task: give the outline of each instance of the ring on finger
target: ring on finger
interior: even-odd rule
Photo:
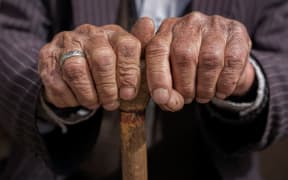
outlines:
[[[62,67],[66,60],[67,60],[73,57],[85,57],[85,55],[83,51],[77,50],[74,50],[70,51],[61,55],[59,63],[60,63],[60,67]]]

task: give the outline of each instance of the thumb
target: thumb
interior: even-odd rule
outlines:
[[[155,27],[154,23],[152,19],[148,17],[143,17],[136,21],[136,22],[133,26],[131,30],[131,32],[141,43],[142,51],[148,43],[153,37],[155,32]]]

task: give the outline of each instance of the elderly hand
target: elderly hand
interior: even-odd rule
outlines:
[[[214,97],[223,99],[231,95],[242,95],[246,93],[252,85],[254,80],[254,70],[252,66],[248,61],[251,46],[251,42],[244,26],[239,22],[219,16],[208,16],[198,12],[193,12],[181,18],[168,18],[162,24],[154,37],[146,47],[147,75],[148,85],[153,99],[162,109],[170,111],[176,111],[182,108],[185,103],[191,103],[194,98],[200,103],[207,103]]]
[[[116,110],[119,106],[119,98],[126,100],[134,99],[138,91],[140,76],[140,63],[141,45],[140,41],[117,25],[110,25],[99,27],[91,25],[81,25],[73,31],[62,32],[55,36],[53,40],[42,48],[40,52],[39,71],[44,87],[45,95],[46,100],[59,108],[79,106],[80,105],[90,109],[95,109],[101,105],[107,110]],[[76,56],[65,59],[61,65],[60,59],[68,53],[75,50],[82,51],[85,56]]]

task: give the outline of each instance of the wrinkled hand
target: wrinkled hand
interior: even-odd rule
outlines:
[[[254,78],[254,70],[252,66],[248,61],[251,46],[251,42],[244,26],[239,22],[219,16],[207,16],[198,12],[193,12],[181,18],[168,18],[162,24],[154,37],[147,46],[146,51],[147,75],[148,85],[153,99],[163,110],[174,111],[181,109],[185,103],[191,103],[195,97],[199,103],[207,103],[214,97],[223,99],[231,95],[242,95],[246,93],[252,85]]]
[[[40,52],[39,73],[44,86],[45,96],[46,100],[51,103],[60,108],[68,107],[83,106],[90,109],[95,109],[101,105],[107,110],[116,110],[119,106],[119,98],[126,100],[134,99],[139,89],[140,69],[140,63],[141,45],[140,41],[117,25],[110,25],[99,27],[91,25],[81,25],[73,31],[62,32],[55,36],[53,40],[42,48]],[[84,52],[85,57],[73,57],[66,60],[61,68],[58,59],[64,54],[73,50],[79,50]]]

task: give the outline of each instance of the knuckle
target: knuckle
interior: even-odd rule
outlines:
[[[223,17],[219,15],[213,15],[211,16],[210,16],[212,20],[217,22],[223,19]]]
[[[171,18],[172,17],[164,19],[159,28],[158,32],[156,32],[157,35],[162,34],[166,34],[170,32],[171,31],[175,31],[172,29],[174,29],[176,24],[179,22],[180,18],[173,17]]]
[[[49,55],[51,51],[50,48],[51,50],[51,45],[49,44],[44,45],[41,49],[40,48],[39,55],[40,59],[44,59],[47,55],[48,53]]]
[[[114,54],[113,50],[107,47],[102,47],[95,49],[92,53],[92,57],[95,58],[110,57],[113,55],[114,55]]]
[[[109,48],[103,47],[104,48],[99,48],[92,52],[92,65],[96,67],[96,68],[101,70],[102,69],[106,67],[112,67],[113,64],[116,57],[115,56],[114,52]]]
[[[74,47],[78,47],[77,48],[81,47],[81,39],[75,32],[71,31],[63,31],[65,32],[61,32],[60,40],[59,38],[58,40],[60,47],[65,48],[72,48],[72,46],[74,50]]]
[[[200,56],[200,60],[199,65],[203,67],[202,68],[209,70],[222,69],[224,65],[220,51],[203,51]]]
[[[190,17],[196,19],[200,19],[204,17],[202,16],[206,16],[204,14],[198,11],[193,11],[195,12],[190,13]]]
[[[238,53],[239,54],[235,53],[232,53],[225,56],[225,67],[230,69],[241,70],[244,68],[245,64],[245,60],[243,60],[243,57]]]
[[[81,63],[77,63],[73,62],[73,63],[66,62],[64,65],[64,80],[65,78],[68,82],[77,83],[81,82],[86,73],[86,69],[85,64]]]
[[[246,29],[245,25],[240,22],[235,20],[231,20],[229,25],[230,29],[231,32],[233,33],[237,33],[242,34],[247,32]]]
[[[44,61],[51,57],[54,58],[56,58],[56,52],[52,45],[49,43],[45,45],[40,49],[39,54],[39,59],[42,61]]]
[[[118,40],[117,45],[119,55],[125,57],[134,57],[138,55],[138,54],[140,55],[141,44],[140,41],[135,39],[136,38],[131,38],[131,36],[125,36],[127,37],[123,37]]]
[[[171,18],[167,18],[163,20],[162,24],[169,24],[170,23],[172,19]]]
[[[221,24],[226,25],[228,21],[225,17],[218,15],[213,15],[209,17],[211,18],[210,19],[213,24],[217,24],[217,25]]]
[[[189,24],[194,24],[198,22],[202,22],[206,19],[206,15],[205,15],[202,13],[198,11],[193,11],[195,12],[192,12],[185,17],[185,18]]]
[[[109,27],[121,30],[122,30],[124,29],[120,26],[116,24],[113,24],[109,25]]]
[[[214,31],[218,31],[224,34],[222,34],[223,36],[225,33],[225,37],[226,36],[228,28],[228,20],[225,18],[219,15],[214,15],[210,17],[210,23],[212,24],[210,24],[214,30]]]
[[[167,42],[166,41],[161,39],[162,38],[154,38],[156,39],[152,39],[151,43],[149,43],[146,49],[146,55],[149,57],[147,58],[152,57],[164,56],[169,54],[169,46],[167,46]]]
[[[119,70],[118,73],[118,81],[119,85],[117,86],[122,87],[136,87],[139,81],[138,77],[140,77],[140,70],[135,69],[131,69],[130,67],[130,69],[126,71],[125,69]]]
[[[95,26],[91,24],[84,24],[82,25],[81,25],[76,28],[76,32],[78,32],[82,34],[91,34],[95,32],[98,28]]]
[[[190,67],[192,63],[193,64],[196,64],[197,58],[196,52],[195,54],[193,51],[194,50],[190,50],[186,48],[184,48],[180,46],[174,45],[173,50],[176,57],[174,60],[176,64],[180,66],[181,67]]]
[[[73,33],[72,31],[64,31],[59,34],[61,34],[61,38],[62,38],[64,45],[66,43],[70,43],[68,42],[72,41]]]
[[[111,24],[107,25],[104,25],[100,27],[104,30],[109,30],[122,32],[125,31],[122,27],[116,24]]]
[[[93,29],[96,27],[94,25],[88,24],[84,24],[80,25],[77,29],[82,30],[80,29],[87,30]]]
[[[120,68],[118,74],[119,72],[119,82],[120,86],[135,86],[137,83],[137,77],[139,76],[140,72],[140,70],[134,66],[130,67],[125,66],[127,67],[123,68]]]

